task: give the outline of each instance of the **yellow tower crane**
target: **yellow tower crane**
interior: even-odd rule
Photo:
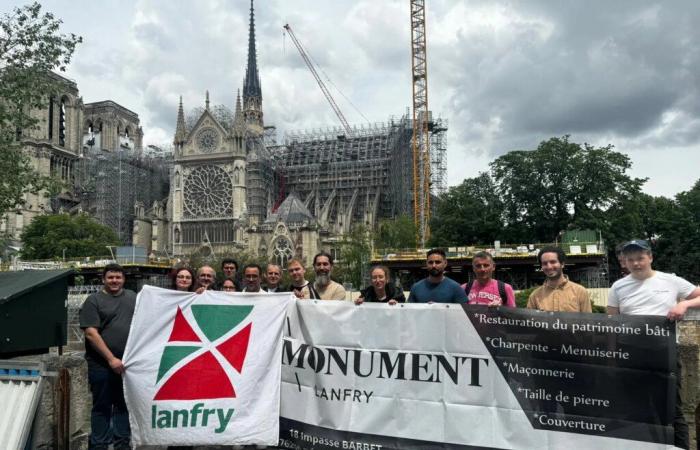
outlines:
[[[430,140],[429,131],[431,119],[428,104],[428,88],[425,13],[425,0],[410,0],[411,14],[412,71],[413,113],[413,130],[412,141],[414,218],[417,234],[417,242],[423,248],[430,236],[429,222],[430,218],[430,191],[431,185],[430,178]]]

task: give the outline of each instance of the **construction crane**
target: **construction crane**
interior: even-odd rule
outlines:
[[[429,130],[431,119],[428,105],[427,62],[425,16],[425,0],[410,0],[411,14],[412,69],[413,115],[413,133],[412,138],[413,170],[414,219],[417,235],[417,242],[423,248],[430,235],[429,223],[430,219],[430,178],[430,141]]]
[[[286,30],[307,66],[311,72],[331,107],[340,121],[348,136],[352,136],[352,131],[346,119],[339,108],[325,84],[318,74],[305,50],[294,34],[289,24],[285,24],[283,28]]]

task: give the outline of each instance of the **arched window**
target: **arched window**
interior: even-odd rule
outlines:
[[[288,239],[284,237],[279,237],[275,242],[273,250],[273,258],[274,262],[282,267],[286,267],[288,260],[292,258],[293,254],[291,243]]]
[[[67,103],[65,97],[61,99],[59,114],[59,146],[65,146],[66,134],[66,109]]]

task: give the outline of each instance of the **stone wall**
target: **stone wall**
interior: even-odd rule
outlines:
[[[697,448],[697,437],[700,430],[700,382],[699,378],[700,372],[700,320],[697,316],[690,320],[685,320],[679,323],[678,329],[679,337],[679,345],[678,349],[679,355],[682,365],[681,379],[682,383],[681,394],[684,414],[688,423],[690,435],[691,449]]]
[[[39,358],[45,365],[45,370],[55,376],[45,376],[42,393],[33,424],[30,450],[46,450],[60,448],[58,441],[58,431],[60,404],[59,398],[61,390],[59,376],[61,369],[68,370],[69,388],[68,392],[69,418],[68,435],[69,433],[70,450],[84,450],[88,448],[88,437],[90,430],[90,419],[91,397],[89,391],[87,376],[87,367],[83,352],[72,352],[60,356],[53,354],[43,355]]]

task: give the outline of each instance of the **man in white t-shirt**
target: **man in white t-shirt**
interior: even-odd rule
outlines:
[[[675,275],[652,270],[652,263],[653,259],[650,245],[644,240],[633,240],[624,244],[622,251],[623,262],[630,274],[614,283],[609,292],[607,314],[656,315],[665,316],[672,320],[681,319],[688,309],[700,307],[700,288],[684,279]],[[676,411],[674,422],[675,446],[685,449],[689,448],[688,428],[682,413],[680,391],[680,369],[678,375]]]
[[[674,320],[682,318],[687,309],[700,307],[700,289],[686,280],[675,275],[653,270],[652,265],[653,258],[649,244],[645,241],[639,240],[633,240],[624,245],[622,251],[626,267],[630,271],[629,275],[615,282],[611,287],[608,298],[608,314],[655,315],[662,315]]]

